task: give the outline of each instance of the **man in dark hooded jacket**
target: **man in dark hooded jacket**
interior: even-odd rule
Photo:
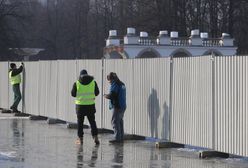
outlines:
[[[95,97],[99,95],[99,89],[97,84],[95,81],[93,76],[88,75],[87,71],[83,69],[80,73],[79,79],[75,82],[71,91],[71,95],[76,98],[75,102],[76,106],[77,119],[78,125],[78,138],[76,142],[78,144],[83,144],[83,136],[84,134],[83,129],[83,125],[85,116],[87,116],[89,122],[91,127],[91,133],[96,144],[99,144],[97,127],[95,119],[95,114],[96,110],[95,105]]]

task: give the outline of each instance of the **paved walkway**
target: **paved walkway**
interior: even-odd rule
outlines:
[[[118,168],[122,167],[133,168],[153,168],[157,167],[174,168],[236,168],[243,168],[248,167],[248,161],[241,159],[199,159],[195,149],[156,149],[154,143],[150,141],[127,141],[123,144],[111,145],[107,141],[112,138],[112,134],[100,134],[100,146],[95,146],[89,129],[86,130],[83,146],[74,144],[76,137],[76,130],[66,129],[66,126],[62,124],[53,125],[49,125],[44,121],[32,121],[26,118],[13,118],[12,115],[6,114],[0,114],[0,168],[7,168],[69,168],[92,167],[102,167],[107,168],[111,167]]]

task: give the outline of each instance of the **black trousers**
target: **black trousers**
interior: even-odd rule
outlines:
[[[92,136],[94,136],[98,135],[98,131],[95,119],[95,112],[93,110],[89,110],[86,108],[82,108],[82,105],[81,108],[77,107],[76,109],[77,115],[78,133],[78,138],[83,137],[84,133],[83,128],[85,116],[87,117],[91,127],[91,132]]]

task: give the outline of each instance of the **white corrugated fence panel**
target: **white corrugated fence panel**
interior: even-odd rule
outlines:
[[[80,73],[80,71],[84,69],[87,70],[88,74],[88,75],[93,76],[98,86],[100,93],[96,98],[95,103],[96,111],[95,116],[96,122],[98,127],[101,128],[101,121],[102,113],[101,115],[102,109],[101,111],[102,106],[101,101],[102,103],[102,60],[77,60],[77,69],[75,79],[79,79],[78,78]],[[85,120],[85,124],[89,125],[88,120]],[[74,115],[76,115],[75,109],[74,111]],[[73,82],[71,85],[71,89],[73,84]],[[71,103],[74,104],[74,101]],[[75,82],[77,80],[73,81]]]
[[[216,127],[215,132],[215,142],[216,150],[237,155],[248,156],[248,141],[247,143],[248,135],[248,116],[247,112],[248,96],[248,91],[247,87],[248,83],[248,56],[233,56],[231,57],[216,57],[215,60],[215,123]]]
[[[49,64],[50,64],[49,73],[47,78],[48,82],[47,98],[47,110],[46,110],[44,115],[50,118],[58,118],[58,94],[57,96],[58,92],[58,61],[50,61]]]
[[[210,148],[212,148],[212,82],[212,62],[210,56],[200,57],[176,58],[173,59],[173,77],[172,110],[171,141],[179,143]]]
[[[49,92],[48,92],[50,85],[50,75],[51,71],[50,66],[51,62],[49,61],[40,61],[39,64],[39,98],[39,115],[44,116],[48,116],[47,113],[48,109],[49,111],[48,107],[49,95],[48,97]]]
[[[103,91],[104,95],[109,93],[110,84],[107,80],[107,76],[110,72],[114,72],[118,74],[119,79],[125,83],[126,87],[127,108],[124,115],[124,132],[126,133],[130,133],[130,134],[134,133],[134,124],[133,126],[134,119],[133,102],[133,66],[132,64],[133,60],[131,59],[117,59],[113,60],[104,60],[104,64],[103,85],[104,86]],[[109,102],[107,99],[103,99],[103,119],[102,123],[103,128],[112,129],[111,123],[112,113],[109,109]]]
[[[132,93],[133,101],[133,112],[134,123],[133,127],[134,131],[134,134],[157,138],[168,139],[169,137],[169,102],[170,80],[170,58],[158,58],[154,59],[137,59],[133,60],[133,89],[133,95]]]
[[[59,60],[58,63],[58,78],[57,89],[58,87],[57,96],[57,118],[60,119],[67,121],[76,123],[77,122],[75,112],[75,107],[73,103],[71,103],[75,101],[71,95],[71,91],[73,83],[76,81],[76,61],[74,60]]]
[[[39,77],[39,62],[26,62],[25,65],[25,69],[23,73],[25,79],[25,113],[26,113],[34,115],[39,115],[39,90],[38,92],[39,88],[38,87],[40,82]]]
[[[0,62],[0,73],[1,71],[0,80],[0,108],[9,108],[10,104],[9,106],[9,90],[13,91],[12,90],[12,88],[9,84],[8,73],[9,67],[8,62]]]
[[[24,75],[25,81],[25,103],[26,113],[60,119],[71,122],[76,122],[76,117],[74,99],[71,95],[71,91],[73,84],[78,78],[79,73],[82,69],[86,69],[89,75],[94,76],[100,90],[100,94],[96,99],[96,121],[99,128],[103,128],[112,129],[111,122],[112,113],[109,109],[109,100],[103,99],[102,95],[109,92],[110,85],[106,78],[108,72],[116,72],[120,79],[125,83],[127,90],[127,108],[124,117],[124,126],[125,133],[134,134],[164,139],[169,139],[169,105],[172,104],[171,119],[171,141],[174,142],[209,148],[213,148],[218,151],[244,156],[248,156],[248,116],[247,112],[248,102],[248,56],[222,57],[217,57],[213,60],[210,56],[200,56],[202,57],[173,58],[173,68],[171,68],[170,58],[142,59],[87,60],[66,60],[52,61],[26,62]],[[0,62],[0,107],[7,108],[13,103],[13,94],[12,87],[9,83],[8,74],[8,62]],[[17,109],[22,110],[22,101]],[[172,92],[172,102],[170,102],[170,92]],[[173,77],[171,82],[170,79],[171,73]],[[20,88],[22,92],[22,84]]]

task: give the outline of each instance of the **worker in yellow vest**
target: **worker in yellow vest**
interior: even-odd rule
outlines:
[[[17,113],[19,112],[18,110],[18,106],[21,100],[22,96],[20,91],[21,75],[22,70],[23,72],[23,68],[24,64],[22,62],[21,65],[18,69],[15,63],[11,63],[10,65],[9,76],[10,83],[12,86],[12,87],[14,94],[14,100],[13,104],[10,108],[13,112]]]
[[[77,144],[83,144],[83,136],[84,134],[83,129],[84,119],[86,115],[87,117],[91,127],[91,133],[94,140],[95,144],[99,145],[98,132],[98,131],[95,119],[95,114],[96,110],[95,105],[95,97],[99,95],[99,89],[97,84],[93,76],[88,75],[87,71],[83,69],[80,73],[79,79],[75,82],[71,91],[71,95],[76,98],[75,100],[77,117],[78,131],[78,138],[76,141]]]

